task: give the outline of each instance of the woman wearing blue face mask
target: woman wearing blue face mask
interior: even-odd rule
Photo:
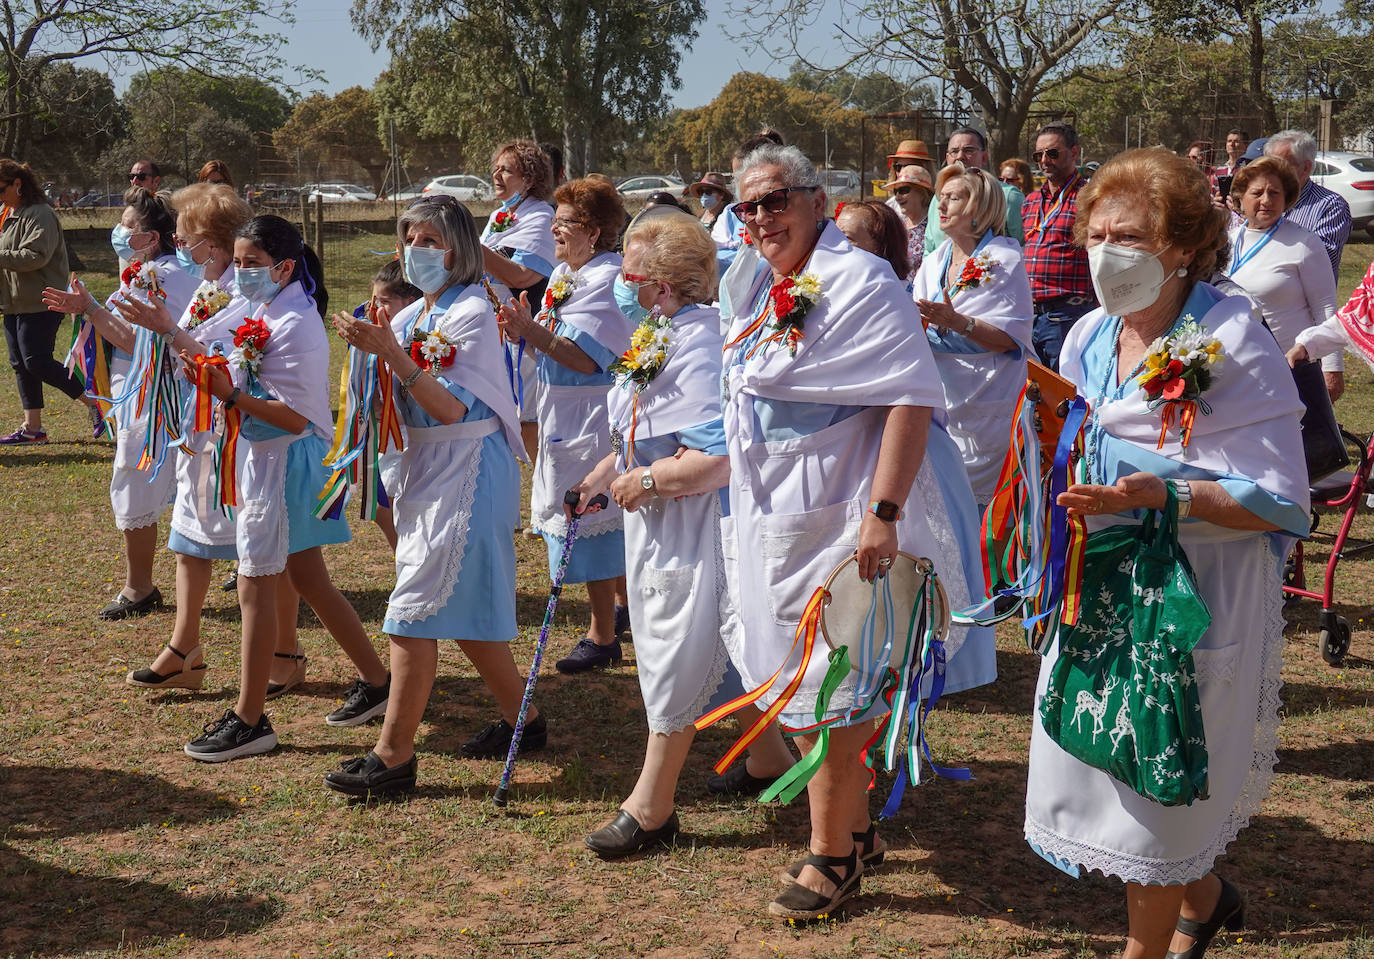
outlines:
[[[330,789],[357,796],[407,792],[414,787],[417,767],[414,742],[435,678],[439,640],[455,640],[476,668],[499,707],[501,717],[460,748],[466,756],[506,756],[525,685],[508,646],[515,633],[515,554],[511,530],[519,509],[520,472],[515,458],[522,448],[515,406],[505,378],[500,334],[481,281],[482,255],[474,223],[465,206],[442,194],[418,200],[397,222],[407,280],[424,294],[389,320],[391,328],[336,314],[333,325],[346,342],[385,361],[396,381],[397,408],[406,428],[406,442],[390,485],[397,538],[396,579],[383,624],[390,640],[393,691],[378,742],[368,755],[349,760],[324,778]],[[521,749],[542,749],[548,733],[544,716],[530,710]]]
[[[160,457],[147,444],[153,397],[139,394],[136,369],[152,360],[154,339],[146,333],[140,340],[135,327],[114,312],[115,302],[130,298],[164,298],[168,311],[177,316],[187,308],[198,281],[179,267],[174,251],[175,212],[167,198],[133,186],[125,193],[125,208],[110,237],[115,254],[132,265],[124,271],[119,289],[102,305],[95,300],[78,280],[72,279],[70,292],[51,288],[44,291],[44,301],[54,310],[75,314],[84,313],[95,332],[105,341],[109,367],[109,396],[117,401],[110,411],[114,423],[116,443],[110,495],[115,524],[123,532],[127,580],[118,594],[96,614],[103,620],[116,620],[143,615],[162,605],[162,595],[152,582],[158,520],[172,500],[175,481],[175,452],[166,450]],[[140,275],[134,275],[133,263],[141,265]]]
[[[562,504],[564,493],[611,451],[606,396],[612,380],[608,368],[628,346],[638,314],[628,317],[617,302],[621,257],[614,251],[624,219],[623,204],[613,185],[600,180],[580,179],[559,186],[553,236],[560,265],[553,273],[540,310],[533,316],[527,295],[502,307],[500,320],[508,342],[524,341],[537,351],[539,433],[540,445],[531,500],[533,524],[548,544],[550,571],[558,569],[567,523]],[[625,563],[622,512],[614,507],[584,520],[564,583],[586,582],[592,614],[587,634],[556,667],[563,673],[574,673],[620,663],[621,651],[615,604],[623,605]]]
[[[328,341],[320,318],[327,301],[318,260],[291,224],[276,216],[258,216],[239,229],[234,243],[235,279],[240,294],[227,321],[185,331],[161,313],[122,309],[127,319],[139,317],[158,333],[170,337],[197,386],[195,403],[204,412],[213,399],[228,423],[221,449],[220,499],[234,507],[235,543],[239,564],[238,592],[242,617],[242,673],[238,701],[183,749],[192,759],[220,762],[273,750],[278,739],[263,709],[278,641],[278,593],[283,573],[307,601],[356,667],[361,676],[342,707],[325,718],[330,725],[356,725],[384,710],[389,680],[354,609],[331,583],[320,546],[349,540],[346,520],[320,520],[312,514],[330,471],[322,465],[334,427],[329,404]],[[227,355],[227,364],[209,362]]]
[[[726,214],[727,205],[735,198],[729,188],[725,174],[716,172],[708,172],[703,175],[701,180],[689,186],[687,192],[701,202],[702,210],[699,219],[717,246],[723,248],[729,245],[732,238],[728,234],[728,218]]]
[[[11,367],[15,370],[23,412],[23,422],[15,431],[0,438],[0,445],[46,444],[48,436],[42,427],[43,383],[54,386],[73,399],[83,398],[82,384],[52,356],[62,316],[46,306],[41,296],[45,286],[64,285],[68,279],[68,258],[61,225],[31,168],[12,159],[0,159],[0,300]],[[84,399],[96,428],[102,426],[100,413],[89,398]]]

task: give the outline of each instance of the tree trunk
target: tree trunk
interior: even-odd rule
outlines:
[[[1262,18],[1256,6],[1251,4],[1245,14],[1248,26],[1248,84],[1251,97],[1256,107],[1260,110],[1264,120],[1264,128],[1275,129],[1279,126],[1275,106],[1264,85],[1263,71],[1265,46]]]

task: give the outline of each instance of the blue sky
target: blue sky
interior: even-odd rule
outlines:
[[[313,68],[325,74],[321,88],[332,93],[354,85],[370,86],[378,73],[386,67],[388,56],[385,48],[375,53],[352,30],[347,3],[340,0],[303,0],[294,7],[297,22],[283,53],[289,63]],[[727,0],[706,0],[708,18],[693,51],[684,53],[680,70],[682,85],[672,100],[674,106],[691,107],[703,105],[713,99],[731,75],[744,69],[783,76],[786,66],[773,63],[755,42],[741,44],[727,38],[721,30],[728,23]],[[810,31],[818,37],[831,34],[832,27]],[[826,52],[818,47],[815,56]]]

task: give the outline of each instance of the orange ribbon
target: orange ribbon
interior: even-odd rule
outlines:
[[[210,356],[197,355],[194,359],[196,369],[194,419],[194,430],[199,431],[208,431],[213,429],[213,408],[214,396],[210,389],[214,368],[223,368],[227,373],[228,359],[221,355]]]
[[[694,725],[697,730],[702,730],[739,709],[755,702],[767,692],[780,677],[798,644],[802,644],[802,658],[796,673],[778,698],[736,742],[714,767],[721,775],[783,711],[803,681],[814,647],[821,614],[830,594],[821,586],[812,593],[796,630],[793,643],[778,670],[762,686],[727,703],[697,720]]]
[[[1181,448],[1186,449],[1189,445],[1196,416],[1196,403],[1190,400],[1166,402],[1161,409],[1161,427],[1156,449],[1162,449],[1169,429],[1175,425],[1175,416],[1181,433],[1180,440]]]

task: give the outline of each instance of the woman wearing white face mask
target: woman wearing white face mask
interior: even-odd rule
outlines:
[[[75,314],[83,312],[104,342],[108,355],[109,396],[120,401],[110,411],[115,424],[116,447],[109,495],[116,525],[123,533],[127,580],[118,594],[96,614],[104,621],[143,615],[162,605],[162,595],[152,582],[158,520],[173,498],[176,455],[172,449],[156,450],[146,444],[154,397],[140,394],[137,381],[130,377],[135,365],[152,361],[153,339],[146,334],[139,342],[135,327],[114,312],[114,302],[132,297],[146,301],[156,294],[147,288],[149,281],[133,274],[132,267],[124,272],[119,289],[102,305],[95,300],[78,280],[72,280],[70,292],[52,288],[44,290],[44,301],[54,310]],[[198,281],[180,267],[174,252],[175,213],[169,201],[140,187],[132,187],[125,193],[125,208],[111,235],[113,249],[120,258],[152,269],[169,314],[180,315],[188,305]],[[165,444],[166,435],[156,438]]]
[[[539,446],[531,503],[534,528],[547,540],[550,573],[559,567],[567,521],[563,507],[563,494],[585,475],[588,465],[601,461],[610,450],[607,391],[612,383],[608,368],[629,345],[633,320],[616,304],[622,258],[614,251],[625,216],[622,202],[613,185],[599,180],[582,179],[563,184],[554,194],[557,207],[553,233],[560,264],[551,277],[540,311],[533,316],[527,295],[500,308],[500,321],[508,343],[522,340],[537,351]],[[617,620],[629,617],[614,610],[618,601],[623,607],[625,562],[622,512],[615,506],[584,520],[563,582],[587,584],[592,617],[586,635],[556,667],[566,674],[619,664],[622,657]]]
[[[392,488],[397,577],[383,625],[390,639],[393,690],[378,743],[368,755],[347,761],[324,779],[330,789],[357,796],[407,792],[414,787],[417,767],[414,741],[436,674],[438,640],[455,640],[476,668],[500,709],[501,717],[460,748],[466,756],[506,756],[525,684],[513,661],[508,642],[515,636],[515,555],[511,530],[519,509],[520,476],[516,458],[521,446],[516,410],[505,381],[500,334],[481,282],[481,249],[470,213],[454,198],[440,194],[417,201],[397,223],[407,278],[424,296],[399,312],[387,327],[336,314],[333,325],[346,342],[385,361],[398,385],[397,408],[407,432]],[[531,708],[521,745],[523,752],[542,748],[548,735],[544,717]]]
[[[1072,876],[1093,869],[1126,882],[1129,936],[1124,959],[1198,959],[1220,928],[1240,929],[1244,906],[1236,889],[1211,872],[1215,861],[1259,807],[1273,775],[1282,646],[1281,572],[1292,538],[1307,534],[1309,499],[1299,427],[1302,407],[1286,365],[1270,333],[1251,319],[1248,299],[1224,296],[1199,278],[1210,276],[1225,238],[1226,214],[1212,207],[1206,178],[1191,161],[1160,148],[1125,152],[1101,167],[1079,196],[1075,239],[1086,246],[1100,309],[1077,322],[1065,341],[1060,368],[1091,404],[1086,451],[1087,482],[1070,486],[1058,503],[1086,519],[1090,533],[1115,524],[1139,524],[1146,509],[1164,509],[1171,485],[1179,503],[1179,538],[1212,619],[1192,653],[1206,741],[1206,799],[1166,807],[1071,756],[1035,722],[1031,744],[1024,834],[1037,853]],[[1158,350],[1194,332],[1201,352],[1175,347],[1210,370],[1187,435],[1181,425],[1188,415],[1162,401],[1181,398],[1181,367],[1161,362]],[[1037,697],[1042,696],[1060,654],[1056,643],[1042,664]],[[1134,717],[1125,715],[1113,736],[1132,735]],[[1098,731],[1115,718],[1096,713]]]

